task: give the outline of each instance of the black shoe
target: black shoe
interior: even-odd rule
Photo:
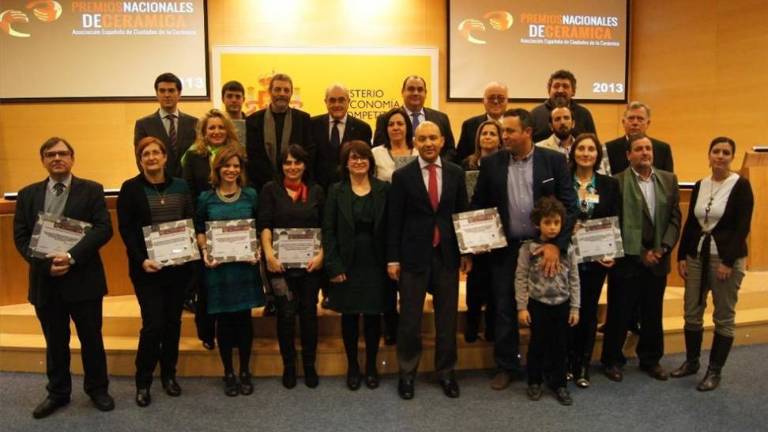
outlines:
[[[240,380],[239,391],[241,395],[250,395],[253,393],[254,389],[252,382],[251,375],[249,372],[240,372],[240,377],[239,375]]]
[[[450,398],[457,398],[460,396],[460,392],[459,387],[457,381],[453,378],[448,378],[446,379],[441,379],[440,384],[445,395]]]
[[[197,307],[196,303],[194,299],[186,299],[183,304],[183,309],[188,311],[194,314],[196,314]]]
[[[379,387],[379,378],[378,371],[374,368],[370,369],[369,367],[366,372],[365,381],[366,387],[370,389],[375,389]]]
[[[168,396],[177,397],[181,395],[182,390],[175,378],[162,379],[162,386]]]
[[[718,387],[721,380],[721,371],[713,368],[709,367],[704,377],[697,387],[697,391],[710,391],[714,390]]]
[[[398,393],[401,398],[405,400],[409,400],[414,398],[415,392],[414,387],[414,383],[413,379],[405,378],[400,378],[398,385]]]
[[[347,373],[347,378],[346,380],[347,386],[350,390],[355,391],[359,389],[361,385],[361,378],[360,374],[358,370],[349,370]]]
[[[529,384],[528,388],[526,393],[529,400],[536,401],[540,400],[542,396],[543,392],[540,384]]]
[[[577,371],[575,377],[575,383],[578,387],[583,388],[588,388],[590,385],[589,366],[580,366]]]
[[[604,373],[609,380],[616,382],[621,382],[623,379],[623,373],[621,369],[615,365],[610,366],[605,366]]]
[[[67,405],[70,400],[68,399],[54,399],[49,396],[37,406],[34,410],[32,414],[35,419],[41,419],[50,415],[60,408]]]
[[[236,376],[231,372],[225,374],[223,379],[225,384],[225,394],[230,397],[236,397],[240,392],[239,384],[238,384]]]
[[[304,377],[305,385],[310,388],[316,388],[319,384],[319,377],[314,366],[304,366]]]
[[[681,366],[670,373],[670,377],[675,378],[679,378],[687,376],[696,374],[700,368],[700,363],[697,361],[690,361],[686,360]]]
[[[149,388],[141,388],[137,389],[135,398],[136,404],[140,407],[146,407],[150,405],[151,401],[151,397]]]
[[[105,391],[90,395],[92,401],[94,405],[98,410],[107,412],[108,411],[112,411],[115,407],[114,399]]]
[[[668,380],[669,374],[658,364],[649,367],[645,366],[641,366],[640,369],[647,373],[651,377],[657,380],[664,381]]]
[[[555,390],[555,396],[558,401],[561,405],[568,406],[572,405],[573,401],[568,390],[564,387],[560,387]]]
[[[285,367],[283,372],[282,379],[282,383],[285,388],[290,389],[294,388],[297,383],[296,373],[295,368],[291,367]]]

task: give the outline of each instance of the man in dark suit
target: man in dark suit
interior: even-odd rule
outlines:
[[[630,103],[625,110],[622,120],[622,125],[626,135],[605,143],[610,166],[611,174],[615,175],[621,173],[630,165],[626,155],[629,149],[628,136],[635,134],[646,134],[650,123],[650,116],[651,112],[648,106],[640,102],[635,101]],[[652,143],[653,151],[653,166],[658,169],[670,172],[674,172],[674,164],[670,145],[662,141],[648,137]]]
[[[348,114],[348,110],[350,101],[349,92],[345,87],[339,84],[335,84],[326,89],[325,102],[328,110],[327,114],[316,116],[311,119],[312,137],[315,147],[314,161],[313,165],[316,181],[325,189],[340,179],[339,164],[339,157],[341,145],[346,142],[354,140],[360,140],[370,144],[372,136],[372,129],[367,123]]]
[[[306,112],[290,107],[290,103],[293,92],[293,84],[291,79],[287,74],[278,73],[273,76],[268,87],[271,99],[269,106],[250,115],[246,120],[246,148],[248,159],[246,167],[249,181],[259,190],[268,182],[278,178],[277,174],[282,171],[281,152],[291,144],[297,144],[303,147],[310,156],[314,153],[314,147],[311,136],[310,117]]]
[[[628,327],[628,320],[639,304],[641,332],[637,350],[640,368],[655,379],[666,380],[669,374],[658,364],[664,353],[662,319],[662,309],[667,276],[670,270],[670,252],[677,242],[680,233],[681,215],[679,204],[679,188],[676,175],[653,167],[654,154],[651,140],[641,133],[629,136],[629,150],[625,153],[631,167],[617,175],[622,200],[621,209],[621,231],[625,257],[617,262],[616,270],[617,282],[608,288],[612,290],[610,299],[601,360],[605,367],[606,376],[615,382],[624,379],[621,367],[625,361],[622,352]]]
[[[552,275],[558,272],[560,254],[566,252],[578,211],[577,199],[565,158],[560,152],[534,146],[532,140],[532,122],[530,113],[523,109],[512,109],[505,111],[502,122],[502,137],[505,149],[485,158],[481,167],[471,207],[477,209],[497,207],[502,222],[508,246],[491,252],[491,289],[496,308],[496,322],[494,355],[497,371],[491,383],[493,389],[500,390],[507,387],[514,376],[520,373],[519,350],[519,336],[514,289],[514,277],[519,249],[522,242],[536,235],[534,227],[530,221],[530,214],[536,200],[544,196],[554,196],[564,204],[567,214],[560,234],[550,243],[544,245],[541,249],[545,274]]]
[[[460,163],[467,157],[475,152],[475,143],[478,126],[483,122],[489,120],[501,121],[501,116],[506,110],[508,99],[508,90],[507,86],[498,82],[492,82],[486,85],[483,96],[483,104],[485,109],[485,113],[468,119],[463,122],[460,136],[456,151],[455,163]]]
[[[75,177],[70,173],[74,160],[74,149],[63,139],[55,137],[46,141],[40,148],[40,157],[50,176],[44,181],[27,186],[18,193],[14,222],[14,237],[16,248],[29,264],[29,302],[34,305],[46,342],[46,365],[48,397],[33,410],[34,418],[43,418],[69,403],[71,391],[70,356],[70,318],[74,321],[81,345],[85,391],[99,410],[108,411],[114,409],[114,402],[108,392],[106,357],[101,333],[102,321],[102,299],[107,291],[105,274],[98,250],[112,237],[112,228],[101,184]],[[43,258],[33,256],[30,246],[39,212],[89,222],[92,226],[78,243],[69,249],[49,253]]]
[[[414,381],[421,354],[421,321],[425,297],[428,287],[432,289],[435,312],[436,339],[435,354],[435,368],[445,395],[454,399],[459,396],[459,388],[453,373],[457,359],[456,336],[459,271],[468,272],[471,268],[470,256],[460,257],[452,220],[453,214],[467,210],[468,206],[463,169],[441,157],[440,153],[445,141],[437,124],[425,120],[416,128],[414,142],[419,154],[418,158],[394,173],[389,198],[389,212],[387,249],[388,271],[390,278],[399,281],[400,313],[397,341],[397,351],[400,373],[398,391],[401,398],[410,400],[414,395]]]
[[[134,129],[134,148],[141,139],[148,136],[153,136],[162,140],[166,146],[167,158],[166,172],[175,177],[181,177],[181,158],[184,153],[195,141],[196,133],[197,118],[187,114],[180,112],[177,105],[181,97],[182,87],[181,79],[171,73],[163,73],[156,78],[154,85],[156,96],[160,106],[157,111],[136,121]]]
[[[408,115],[414,130],[422,121],[430,121],[436,124],[439,128],[441,133],[444,138],[445,143],[442,149],[441,156],[448,157],[452,161],[455,151],[455,142],[448,116],[444,113],[430,108],[424,107],[425,100],[427,95],[426,82],[421,76],[409,76],[404,79],[401,91],[403,99],[403,107]],[[377,119],[373,145],[380,145],[387,142],[387,126],[385,123],[384,115],[380,115]]]
[[[574,123],[573,135],[578,136],[579,134],[587,132],[596,134],[596,130],[591,113],[587,108],[577,103],[573,100],[576,90],[576,78],[570,71],[564,70],[558,70],[551,75],[548,81],[547,88],[549,98],[544,103],[537,106],[530,112],[533,118],[533,141],[538,142],[546,139],[551,133],[549,123],[551,110],[558,106],[566,106],[570,108]]]

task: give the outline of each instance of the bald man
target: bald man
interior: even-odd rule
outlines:
[[[475,142],[477,130],[480,124],[487,120],[501,121],[502,116],[507,107],[508,97],[508,89],[506,85],[498,82],[492,82],[486,85],[483,94],[483,105],[485,109],[484,113],[468,119],[463,122],[459,142],[456,151],[456,157],[455,162],[459,163],[475,151]]]

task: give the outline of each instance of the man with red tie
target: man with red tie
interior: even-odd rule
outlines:
[[[439,156],[445,141],[437,124],[424,120],[415,130],[414,144],[419,153],[418,158],[394,173],[389,198],[389,227],[387,253],[389,277],[399,282],[400,304],[400,318],[397,341],[397,351],[400,373],[398,392],[402,399],[411,399],[414,395],[414,381],[421,354],[421,321],[425,296],[429,286],[433,294],[436,332],[435,365],[443,391],[449,398],[459,397],[459,388],[454,376],[457,357],[456,340],[459,270],[467,272],[472,268],[470,256],[461,257],[452,221],[452,214],[468,210],[468,201],[463,171],[460,167]]]

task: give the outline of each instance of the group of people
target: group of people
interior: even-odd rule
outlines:
[[[561,404],[570,405],[569,378],[581,389],[590,386],[589,370],[597,329],[597,307],[604,282],[608,280],[608,311],[601,361],[608,379],[622,381],[626,332],[639,326],[639,367],[655,379],[666,380],[669,374],[658,364],[663,355],[662,303],[673,250],[682,229],[678,185],[668,144],[647,136],[651,108],[639,102],[629,103],[622,119],[625,136],[602,145],[596,135],[590,111],[573,101],[577,81],[569,71],[556,71],[548,80],[549,99],[532,111],[507,108],[507,87],[493,82],[483,91],[484,114],[465,120],[457,147],[446,114],[424,107],[427,86],[423,78],[409,75],[402,84],[403,105],[378,117],[375,134],[367,124],[348,115],[349,91],[337,83],[326,90],[327,113],[314,117],[289,106],[294,86],[287,74],[274,74],[269,86],[270,106],[245,116],[243,85],[233,80],[221,89],[225,111],[212,109],[198,119],[178,111],[182,82],[171,73],[160,74],[155,83],[159,111],[136,121],[134,151],[140,173],[122,184],[117,203],[118,227],[127,252],[130,276],[141,311],[142,325],[136,357],[136,403],[143,408],[151,404],[150,389],[158,362],[163,390],[171,397],[183,392],[176,378],[182,308],[188,291],[198,291],[197,332],[207,349],[219,348],[226,396],[251,395],[252,309],[273,301],[285,388],[297,385],[298,356],[294,341],[298,316],[304,383],[317,388],[318,294],[324,289],[329,308],[341,314],[341,330],[348,363],[346,383],[350,390],[379,387],[377,356],[382,333],[397,346],[400,398],[412,399],[422,350],[422,317],[426,293],[432,294],[435,313],[435,370],[444,394],[454,399],[461,394],[456,379],[459,275],[467,274],[466,342],[477,341],[484,315],[484,338],[493,343],[496,371],[490,385],[500,391],[522,375],[519,326],[530,326],[527,360],[528,398],[538,401],[547,385]],[[106,280],[98,251],[113,235],[101,184],[72,176],[76,150],[65,139],[53,136],[40,147],[40,157],[49,177],[18,192],[14,229],[16,247],[30,265],[30,301],[35,307],[47,344],[48,397],[32,412],[36,418],[46,417],[70,401],[69,320],[73,319],[81,342],[86,391],[99,410],[112,410],[101,329]],[[714,297],[715,336],[706,375],[697,388],[715,389],[733,340],[735,305],[744,267],[753,200],[749,181],[730,170],[737,146],[729,137],[717,137],[708,148],[711,175],[696,183],[678,251],[678,270],[686,280],[685,305],[686,362],[670,375],[681,377],[698,373],[707,291]],[[179,265],[162,265],[149,257],[144,241],[143,227],[192,218],[202,259]],[[459,212],[496,207],[508,246],[472,256],[460,253],[452,217]],[[210,254],[205,222],[254,219],[261,248],[244,262],[219,262]],[[588,220],[618,216],[625,257],[578,264],[571,238]],[[40,211],[91,223],[82,240],[70,250],[35,259],[29,246]],[[321,245],[302,267],[284,265],[272,244],[278,229],[309,228],[321,231]],[[365,351],[364,368],[357,357],[361,316]],[[477,171],[475,188],[467,191],[467,171]],[[234,121],[244,121],[245,142],[241,142]],[[233,356],[238,351],[237,374]]]

